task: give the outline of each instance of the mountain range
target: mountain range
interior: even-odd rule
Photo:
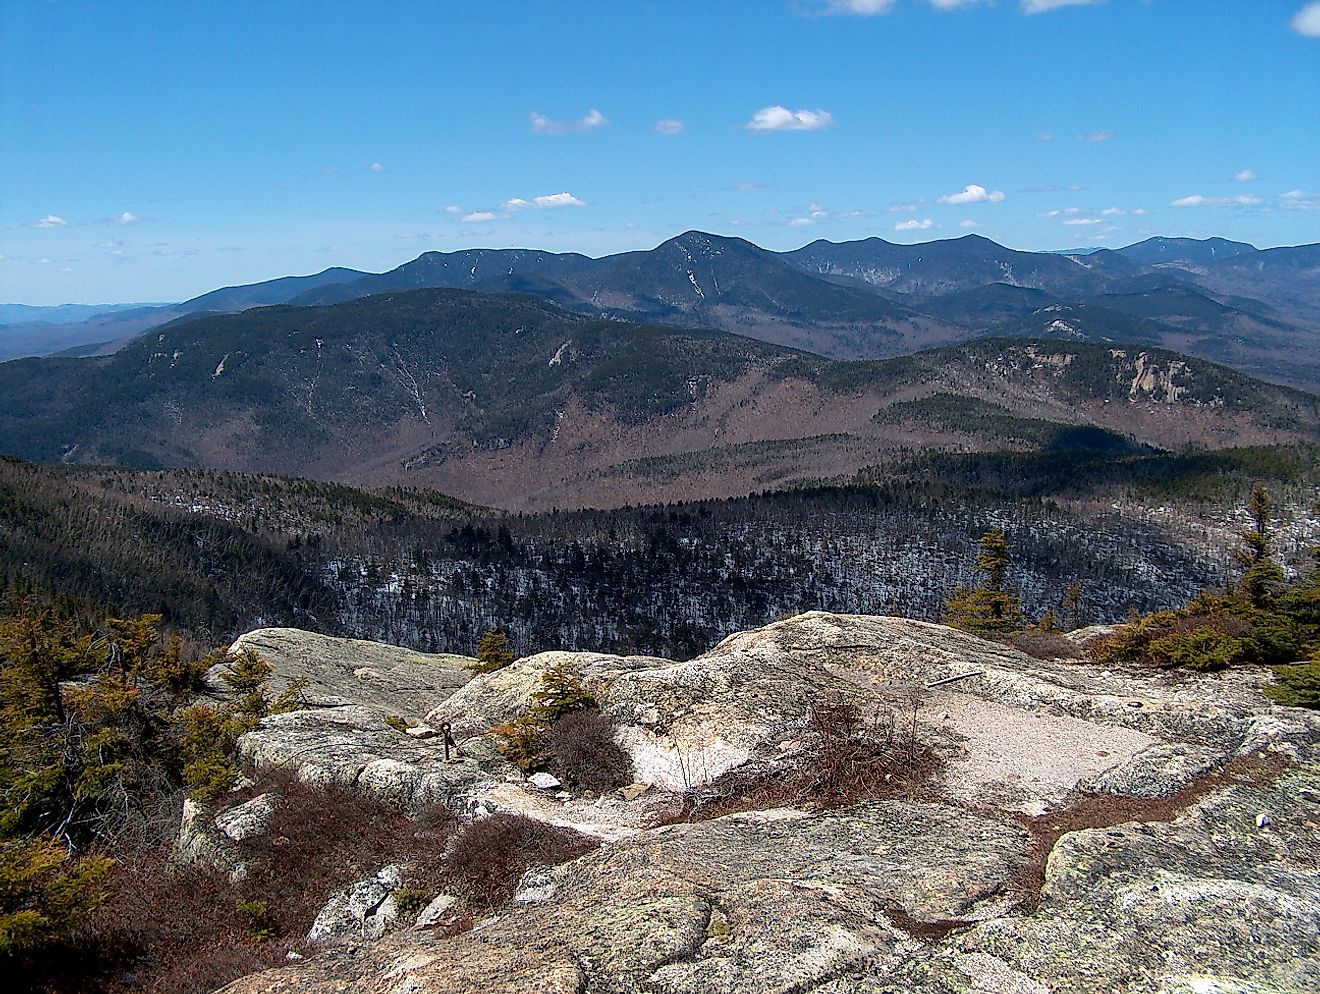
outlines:
[[[527,294],[589,316],[722,330],[835,358],[883,358],[987,336],[1039,335],[1118,344],[1152,344],[1225,363],[1274,382],[1320,390],[1320,244],[1262,250],[1225,239],[1152,238],[1128,247],[1067,254],[1014,251],[978,235],[906,246],[875,238],[839,243],[820,240],[788,253],[769,252],[744,240],[690,230],[651,249],[598,258],[525,249],[481,249],[428,253],[383,274],[341,268],[216,290],[179,304],[113,311],[52,329],[28,322],[0,328],[0,358],[49,353],[105,354],[152,328],[183,318],[277,304],[314,307],[399,290],[445,288]]]

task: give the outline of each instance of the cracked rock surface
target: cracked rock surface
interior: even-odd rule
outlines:
[[[451,722],[470,756],[446,768],[432,740],[416,741],[379,723],[379,710],[361,703],[271,718],[242,742],[251,765],[286,763],[304,776],[412,798],[464,799],[466,810],[512,810],[594,831],[606,844],[571,862],[526,873],[516,902],[458,935],[404,929],[373,940],[364,932],[293,965],[244,978],[225,988],[231,994],[286,992],[680,994],[715,992],[849,994],[1113,994],[1297,994],[1320,990],[1320,714],[1273,706],[1260,692],[1267,670],[1195,675],[1109,669],[1078,661],[1043,661],[941,626],[899,619],[812,613],[730,637],[701,657],[686,661],[549,652],[473,680],[430,705],[427,723]],[[837,694],[912,726],[939,754],[944,766],[917,794],[821,813],[776,809],[654,827],[680,788],[802,748],[805,704]],[[536,796],[482,747],[484,732],[522,710],[547,666],[568,660],[618,726],[617,738],[634,759],[639,785],[601,798]],[[1114,797],[1112,819],[1102,801],[1093,827],[1042,835],[1056,811],[1061,821],[1084,794]],[[242,835],[259,811],[224,821]]]

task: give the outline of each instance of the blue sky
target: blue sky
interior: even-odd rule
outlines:
[[[975,232],[1024,250],[1124,244],[1155,234],[1233,237],[1266,246],[1320,241],[1320,4],[1303,0],[657,0],[377,3],[0,0],[0,301],[44,304],[182,299],[216,287],[341,266],[383,271],[430,249],[523,246],[601,254],[651,246],[690,227],[739,236],[779,251],[819,238],[923,241]]]

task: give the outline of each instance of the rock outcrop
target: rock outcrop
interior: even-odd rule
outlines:
[[[1320,714],[1272,706],[1259,692],[1268,672],[1206,674],[1111,670],[1080,661],[1043,661],[948,628],[900,619],[808,614],[732,637],[690,662],[576,653],[543,653],[437,694],[424,711],[430,727],[450,726],[463,754],[446,763],[437,739],[413,739],[380,720],[398,710],[379,698],[275,716],[242,740],[243,755],[254,773],[277,766],[310,780],[354,786],[414,807],[439,799],[469,815],[511,810],[594,833],[607,844],[562,866],[529,869],[511,906],[465,933],[399,930],[370,941],[363,937],[229,986],[230,994],[285,991],[472,992],[818,992],[822,994],[1111,991],[1168,994],[1225,991],[1281,994],[1320,987]],[[816,814],[786,809],[750,811],[704,822],[665,824],[682,790],[747,767],[770,768],[811,748],[803,727],[811,702],[840,699],[919,736],[943,761],[932,779],[904,796]],[[566,662],[578,670],[633,759],[639,783],[599,798],[538,791],[493,751],[484,733],[525,710],[547,667]],[[256,809],[216,818],[239,833],[260,828]]]

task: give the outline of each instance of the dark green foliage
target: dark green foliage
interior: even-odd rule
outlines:
[[[206,804],[212,803],[234,786],[240,775],[236,754],[238,738],[253,729],[268,715],[296,709],[302,705],[301,696],[306,684],[293,681],[286,690],[272,700],[267,685],[273,669],[259,654],[246,649],[223,660],[225,666],[219,677],[233,692],[232,699],[219,705],[195,704],[179,712],[174,720],[180,731],[180,753],[183,779],[193,800]]]
[[[1263,608],[1274,602],[1284,583],[1284,571],[1272,559],[1274,552],[1274,533],[1270,498],[1267,490],[1258,484],[1252,491],[1248,504],[1252,527],[1240,533],[1244,547],[1234,551],[1234,557],[1244,568],[1244,573],[1238,584],[1241,593],[1253,607]]]
[[[552,665],[543,673],[537,689],[531,694],[527,712],[491,729],[490,734],[495,738],[499,752],[515,763],[526,773],[543,766],[547,760],[547,751],[552,728],[558,721],[571,714],[595,708],[596,701],[582,684],[580,674],[565,660]]]
[[[595,707],[597,702],[583,685],[581,675],[571,664],[565,661],[553,663],[542,675],[540,685],[530,698],[529,714],[538,721],[547,726],[570,713]]]
[[[1315,661],[1291,666],[1277,666],[1273,668],[1277,683],[1265,689],[1265,694],[1276,703],[1282,705],[1320,709],[1320,658]]]
[[[105,881],[114,861],[102,856],[72,856],[63,843],[46,835],[0,841],[0,967],[8,961],[12,968],[13,958],[51,944],[61,938],[106,899]]]

